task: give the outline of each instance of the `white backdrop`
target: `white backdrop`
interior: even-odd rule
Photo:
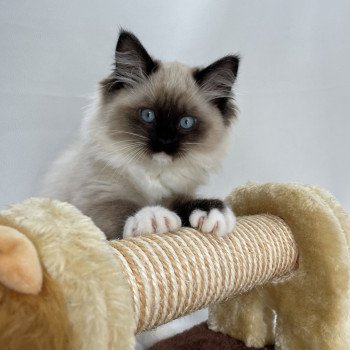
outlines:
[[[209,185],[202,190],[204,194],[225,196],[234,186],[251,181],[294,181],[321,185],[332,192],[350,212],[350,117],[349,113],[350,89],[350,1],[299,0],[251,1],[213,0],[140,1],[124,0],[59,0],[18,0],[10,1],[0,0],[0,208],[36,193],[40,181],[50,162],[66,144],[73,139],[81,120],[85,108],[98,80],[109,74],[119,25],[135,32],[151,53],[164,60],[179,60],[189,64],[207,64],[225,54],[236,51],[243,57],[237,86],[237,99],[242,113],[234,129],[231,152],[221,172],[213,177]]]
[[[171,1],[155,0],[151,1],[81,0],[67,1],[32,0],[0,1],[0,207],[35,194],[39,182],[49,163],[74,136],[82,117],[84,108],[99,79],[109,74],[119,25],[135,32],[153,55],[166,60],[179,60],[189,64],[206,64],[227,53],[238,52],[243,56],[237,87],[237,99],[242,112],[234,130],[232,148],[222,170],[202,191],[207,194],[225,196],[234,186],[251,181],[292,181],[318,184],[332,191],[346,208],[350,211],[350,118],[349,114],[350,90],[350,7],[349,1],[281,1],[183,0]]]

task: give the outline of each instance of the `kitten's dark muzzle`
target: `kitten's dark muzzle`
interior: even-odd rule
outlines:
[[[156,153],[160,152],[164,152],[168,154],[175,154],[178,149],[179,143],[177,138],[156,138],[151,141],[151,147],[153,152]]]
[[[160,144],[164,146],[167,146],[172,144],[176,142],[178,140],[174,139],[166,139],[160,138],[158,139]]]

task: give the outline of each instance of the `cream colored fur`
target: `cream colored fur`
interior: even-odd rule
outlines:
[[[299,267],[287,281],[269,284],[220,305],[213,306],[210,311],[209,323],[211,328],[242,340],[249,346],[260,347],[275,342],[276,349],[283,350],[342,350],[350,348],[349,291],[350,264],[349,247],[350,224],[348,218],[332,196],[318,188],[292,184],[288,185],[276,184],[257,185],[251,184],[235,191],[229,198],[234,210],[237,215],[268,213],[282,217],[290,226],[297,242],[300,254]]]
[[[29,231],[35,238],[40,257],[45,268],[53,279],[60,285],[65,301],[71,328],[74,334],[72,349],[77,350],[95,350],[99,349],[128,350],[134,349],[134,335],[133,313],[129,288],[123,277],[112,250],[105,240],[103,233],[95,226],[89,218],[84,216],[75,208],[69,204],[51,200],[34,198],[13,206],[1,213],[0,222],[5,221],[23,232]]]

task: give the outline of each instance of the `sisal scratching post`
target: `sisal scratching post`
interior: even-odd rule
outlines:
[[[284,221],[276,216],[268,215],[255,215],[238,218],[236,227],[233,233],[223,238],[201,233],[192,229],[185,228],[174,234],[151,235],[111,242],[117,258],[122,266],[130,287],[134,306],[134,315],[138,333],[155,327],[214,303],[221,302],[250,289],[254,286],[263,284],[274,279],[285,276],[295,268],[297,257],[297,248],[291,231]]]

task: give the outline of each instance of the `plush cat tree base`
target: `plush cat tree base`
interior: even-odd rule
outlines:
[[[221,350],[228,339],[224,334],[241,341],[248,347],[260,348],[274,343],[275,350],[342,350],[350,348],[349,297],[350,256],[349,251],[350,224],[347,216],[333,197],[318,188],[293,184],[251,184],[237,189],[227,200],[239,218],[235,232],[224,238],[210,236],[185,228],[174,234],[151,235],[108,243],[103,234],[91,220],[69,204],[51,200],[34,198],[12,206],[0,214],[0,348],[10,350],[133,350],[135,342],[135,334],[209,305],[208,327],[218,334],[198,327],[186,334],[201,337],[201,330],[215,342],[222,340]],[[235,349],[242,349],[242,343],[232,341]],[[190,339],[193,347],[188,349],[196,349],[194,339]]]

